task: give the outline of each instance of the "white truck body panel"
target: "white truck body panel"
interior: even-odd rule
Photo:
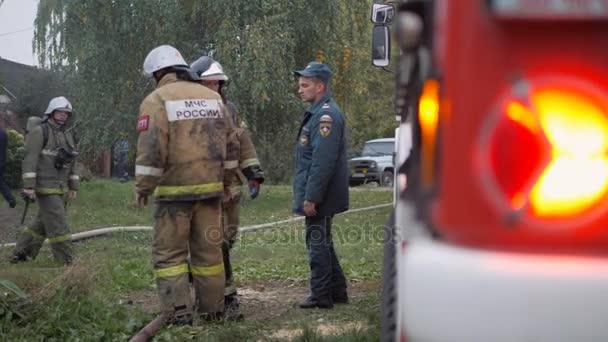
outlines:
[[[608,259],[596,257],[566,256],[523,254],[475,250],[452,246],[427,239],[413,239],[399,253],[398,273],[400,322],[397,329],[403,329],[408,341],[449,341],[453,342],[518,341],[608,341]]]

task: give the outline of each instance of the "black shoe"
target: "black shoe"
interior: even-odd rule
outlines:
[[[225,296],[224,301],[224,320],[229,321],[239,321],[244,319],[243,315],[240,311],[240,302],[239,298],[235,295],[231,295],[229,296]]]
[[[333,303],[329,300],[325,300],[313,298],[314,297],[310,296],[301,302],[296,304],[296,308],[307,309],[320,308],[325,309],[329,309],[333,308]]]
[[[172,316],[166,319],[166,323],[167,325],[180,326],[185,326],[187,325],[192,326],[193,322],[192,315],[188,314],[184,314],[186,315]]]
[[[23,254],[14,254],[9,258],[9,262],[13,264],[16,264],[22,262],[26,262],[27,260],[27,256]]]
[[[345,292],[344,294],[334,295],[332,295],[332,300],[334,304],[347,304],[349,303],[349,299],[347,294]]]
[[[223,322],[224,318],[224,316],[223,312],[215,312],[213,313],[204,313],[200,314],[201,321],[202,320],[206,322]]]
[[[9,206],[10,208],[14,208],[18,205],[17,204],[16,200],[11,200],[13,201],[9,201]]]

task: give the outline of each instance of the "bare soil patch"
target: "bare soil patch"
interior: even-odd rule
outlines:
[[[246,319],[255,321],[279,319],[293,309],[295,304],[308,296],[308,282],[280,281],[268,281],[266,282],[247,283],[241,285],[238,290],[241,303],[241,310]],[[156,314],[160,312],[157,294],[154,290],[146,290],[127,294],[121,299],[121,303],[140,306],[145,312],[152,314]],[[366,281],[360,282],[350,283],[349,292],[350,300],[354,301],[370,292],[379,289],[379,281]]]

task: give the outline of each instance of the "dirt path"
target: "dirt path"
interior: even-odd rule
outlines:
[[[17,233],[20,229],[20,224],[21,216],[23,212],[23,202],[19,200],[19,203],[17,207],[13,209],[9,208],[7,204],[0,198],[0,244],[4,243],[8,243],[15,242]],[[26,221],[32,218],[31,217],[32,213],[30,212]]]
[[[278,319],[282,317],[295,306],[293,305],[303,299],[308,295],[308,282],[276,281],[243,284],[239,289],[239,293],[241,302],[241,309],[243,314],[247,320],[258,321]],[[139,306],[146,312],[156,315],[159,311],[158,298],[156,292],[148,290],[125,295],[121,302]],[[379,289],[379,281],[364,281],[350,284],[349,291],[350,300],[356,300],[373,290]]]
[[[303,328],[293,327],[289,324],[306,317],[312,317],[312,324],[317,333],[323,336],[338,335],[351,331],[363,331],[369,328],[365,318],[348,321],[335,320],[324,315],[329,312],[312,312],[295,309],[294,304],[306,297],[308,293],[308,282],[278,281],[268,281],[243,284],[239,287],[239,294],[241,302],[241,311],[245,318],[244,324],[250,327],[266,326],[273,321],[278,327],[266,332],[264,337],[260,337],[255,340],[261,342],[272,340],[291,341],[304,333]],[[156,292],[152,290],[146,290],[125,295],[121,301],[124,304],[138,306],[148,313],[156,316],[159,311],[158,298]],[[351,303],[356,303],[369,296],[371,292],[379,291],[381,285],[379,281],[363,281],[349,284],[349,295]],[[357,308],[356,304],[353,305],[349,308]]]

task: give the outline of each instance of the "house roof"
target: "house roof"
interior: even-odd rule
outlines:
[[[4,94],[13,97],[18,96],[17,92],[28,83],[36,80],[47,75],[49,71],[35,67],[11,61],[0,57],[0,94]]]

